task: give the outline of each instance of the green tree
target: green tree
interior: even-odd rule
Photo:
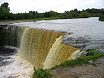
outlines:
[[[50,12],[45,12],[44,15],[44,17],[48,18],[53,17],[57,17],[58,15],[58,13],[54,11],[48,11]]]
[[[65,11],[64,14],[64,18],[73,18],[72,12],[71,14],[70,11]]]
[[[38,12],[36,11],[29,11],[29,17],[33,19],[34,18],[38,18]]]
[[[80,17],[85,18],[89,17],[89,13],[85,12],[81,12]]]
[[[71,13],[73,18],[78,18],[79,16],[79,11],[76,9],[72,10],[69,12]]]
[[[8,19],[9,17],[10,12],[10,8],[8,6],[10,5],[7,3],[3,3],[2,5],[1,3],[0,10],[0,19]]]

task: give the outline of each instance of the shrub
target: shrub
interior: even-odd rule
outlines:
[[[35,71],[33,75],[33,78],[50,78],[50,76],[51,76],[49,72],[46,71],[48,70],[39,69]]]

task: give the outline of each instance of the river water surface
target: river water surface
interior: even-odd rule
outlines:
[[[79,46],[84,44],[82,43],[77,44],[79,45],[75,44],[71,44],[70,42],[72,42],[72,39],[69,38],[73,38],[75,40],[79,40],[80,38],[80,41],[85,43],[85,42],[86,40],[89,41],[85,44],[87,45],[85,49],[94,48],[100,49],[99,50],[104,52],[104,23],[103,21],[99,21],[99,18],[97,17],[89,17],[91,18],[86,18],[70,19],[66,19],[50,20],[45,20],[33,22],[26,22],[16,23],[12,25],[23,26],[28,26],[34,28],[50,29],[51,30],[63,31],[65,32],[72,33],[72,35],[70,35],[64,39],[64,43],[68,44],[71,45],[69,44],[79,47],[81,47]],[[83,41],[81,40],[85,40],[85,41]]]

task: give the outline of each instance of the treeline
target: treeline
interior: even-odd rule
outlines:
[[[76,9],[68,11],[66,11],[63,13],[59,13],[54,11],[50,11],[42,13],[38,13],[37,11],[30,11],[27,13],[18,13],[14,14],[10,12],[9,4],[7,3],[3,3],[2,5],[1,3],[0,10],[0,20],[12,20],[27,19],[33,19],[48,18],[55,18],[53,19],[58,18],[62,19],[66,18],[64,19],[75,18],[80,18],[95,17],[100,17],[100,20],[103,20],[104,18],[104,8],[100,9],[94,9],[96,8],[88,9],[80,11]]]

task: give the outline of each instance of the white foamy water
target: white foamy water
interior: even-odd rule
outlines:
[[[9,56],[10,58],[9,59],[5,59],[2,61],[11,61],[11,63],[7,65],[1,66],[0,69],[0,78],[31,78],[33,72],[33,68],[31,64],[30,64],[24,60],[19,58],[18,55],[13,55]]]

